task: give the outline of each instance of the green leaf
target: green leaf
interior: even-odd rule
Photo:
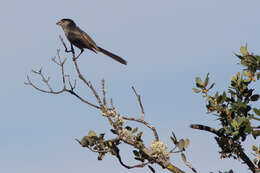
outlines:
[[[233,128],[237,129],[238,127],[238,122],[236,120],[232,120],[231,125]]]
[[[215,83],[211,84],[211,86],[207,89],[209,90],[214,87]]]
[[[188,148],[190,142],[188,138],[186,138],[185,141],[184,147],[185,149]]]
[[[217,99],[219,95],[218,90],[215,94],[215,98]]]
[[[141,137],[143,133],[144,132],[140,132],[137,134],[137,138],[140,139],[141,139]]]
[[[172,140],[173,144],[176,144],[178,142],[172,137],[169,138]]]
[[[260,62],[260,56],[256,55],[255,56],[256,60]]]
[[[252,132],[252,128],[248,119],[247,122],[244,132],[250,134]]]
[[[207,87],[209,80],[209,73],[207,73],[204,83],[204,87]]]
[[[239,59],[243,60],[244,59],[241,55],[234,53],[236,57],[237,56]]]
[[[257,151],[259,149],[254,145],[253,144],[252,149],[253,151]]]
[[[181,153],[182,160],[186,163],[187,159],[186,161],[186,155],[185,157],[184,153]]]
[[[247,49],[248,47],[247,42],[245,46],[241,46],[240,49],[240,53],[241,51],[242,56],[247,56],[249,54]]]
[[[133,154],[137,157],[141,156],[140,155],[140,154],[137,150],[133,150]]]
[[[113,134],[117,134],[116,131],[117,130],[111,129],[110,130]]]
[[[245,121],[246,123],[246,118],[244,117],[239,117],[238,116],[237,121],[238,126],[241,126]]]
[[[98,160],[102,160],[104,158],[105,154],[106,153],[99,153],[98,158]]]
[[[90,130],[88,134],[89,137],[93,137],[97,135],[96,134],[94,131]]]
[[[177,140],[177,139],[173,131],[172,130],[172,135],[175,140]]]
[[[222,95],[222,99],[221,103],[224,103],[222,102],[226,101],[226,97],[227,97],[225,92],[224,91]]]
[[[242,75],[245,76],[249,76],[250,72],[247,70],[243,70]]]
[[[249,84],[252,80],[251,78],[246,78],[248,79],[244,79],[244,82]]]
[[[199,88],[203,88],[203,83],[201,79],[202,78],[196,77],[196,81],[195,79],[196,83],[196,86]]]
[[[255,165],[256,163],[256,166],[258,161],[255,157],[253,161]]]
[[[255,139],[259,136],[260,136],[260,130],[254,130],[253,129],[252,134]]]
[[[256,94],[250,97],[251,102],[252,101],[257,101],[258,100],[260,96],[257,94]]]
[[[85,136],[81,139],[80,143],[82,147],[87,147],[89,144],[89,136]]]
[[[220,95],[221,96],[217,97],[217,103],[222,104],[223,102],[222,103],[223,97]]]
[[[138,130],[138,128],[134,128],[132,131],[132,133],[136,133]]]
[[[201,91],[201,90],[196,88],[192,88],[192,90],[196,93],[202,92]]]
[[[240,79],[240,72],[237,72],[236,78],[239,79]]]
[[[103,139],[105,135],[105,133],[101,133],[99,136],[99,139]]]
[[[253,108],[253,112],[254,111],[256,115],[260,116],[260,109]]]
[[[126,126],[125,129],[128,129],[126,130],[132,131],[132,128],[130,126]]]

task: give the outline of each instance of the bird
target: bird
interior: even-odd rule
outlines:
[[[71,46],[71,50],[66,52],[73,52],[74,54],[74,50],[73,45],[80,49],[81,53],[73,59],[75,60],[84,52],[84,48],[86,48],[96,53],[100,52],[121,63],[125,65],[127,65],[127,61],[115,54],[98,46],[92,38],[85,32],[77,26],[75,22],[71,19],[67,18],[63,18],[65,19],[62,19],[56,23],[57,25],[61,26],[66,36],[69,41]]]

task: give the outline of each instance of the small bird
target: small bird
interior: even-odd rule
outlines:
[[[97,45],[87,33],[80,29],[72,19],[63,19],[55,23],[60,26],[61,26],[64,31],[65,34],[71,45],[71,50],[67,52],[72,52],[74,53],[73,45],[80,49],[81,51],[77,57],[74,59],[76,59],[83,53],[84,49],[85,48],[86,48],[96,53],[98,52],[102,52],[104,54],[121,63],[125,65],[128,63],[122,58],[102,48],[98,46]]]

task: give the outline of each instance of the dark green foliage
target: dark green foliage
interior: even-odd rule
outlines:
[[[247,52],[247,47],[241,47],[241,51],[242,55],[235,54],[241,60],[241,64],[247,67],[242,74],[238,72],[235,76],[232,76],[230,80],[231,84],[226,92],[221,93],[217,92],[212,96],[209,95],[209,90],[213,88],[214,84],[211,85],[211,87],[207,88],[209,81],[209,74],[206,75],[204,82],[198,77],[195,80],[197,88],[192,89],[197,93],[201,91],[207,99],[207,104],[206,106],[208,113],[214,113],[218,116],[218,120],[222,123],[222,128],[218,129],[223,133],[228,136],[232,136],[236,140],[240,140],[244,141],[248,135],[253,133],[253,129],[251,127],[251,121],[257,119],[255,115],[260,115],[260,110],[256,108],[253,108],[253,113],[251,105],[255,102],[259,100],[259,94],[255,94],[253,89],[248,86],[256,80],[254,77],[260,68],[260,56],[249,55]]]
[[[92,150],[93,151],[98,153],[98,160],[102,160],[106,153],[110,153],[113,155],[118,155],[119,150],[117,146],[120,144],[120,140],[118,139],[104,140],[105,133],[101,133],[98,137],[94,131],[89,131],[88,136],[84,136],[80,141],[77,139],[76,139],[80,144],[82,147],[86,147]]]
[[[246,67],[241,73],[239,72],[235,75],[230,78],[230,85],[224,93],[215,92],[212,96],[209,92],[213,87],[214,83],[209,87],[207,87],[209,83],[209,74],[206,75],[204,82],[198,76],[195,81],[197,88],[193,88],[194,92],[197,93],[201,92],[207,101],[206,107],[208,113],[212,114],[218,117],[217,120],[220,121],[221,127],[217,130],[219,135],[215,138],[218,144],[221,149],[220,153],[222,158],[230,157],[237,158],[243,157],[247,162],[250,166],[250,162],[245,155],[240,155],[243,151],[242,147],[241,142],[245,141],[248,135],[252,135],[255,139],[260,135],[260,131],[259,127],[252,126],[252,121],[260,121],[259,114],[260,116],[260,109],[254,108],[254,104],[259,100],[260,94],[255,93],[255,89],[251,87],[251,84],[260,78],[260,56],[247,53],[247,45],[240,48],[241,55],[235,54],[239,59],[242,65]],[[255,164],[260,164],[258,160]],[[251,170],[253,169],[251,164]]]

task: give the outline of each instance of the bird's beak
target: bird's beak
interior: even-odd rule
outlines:
[[[57,25],[61,25],[61,23],[63,22],[59,21],[55,24]]]

